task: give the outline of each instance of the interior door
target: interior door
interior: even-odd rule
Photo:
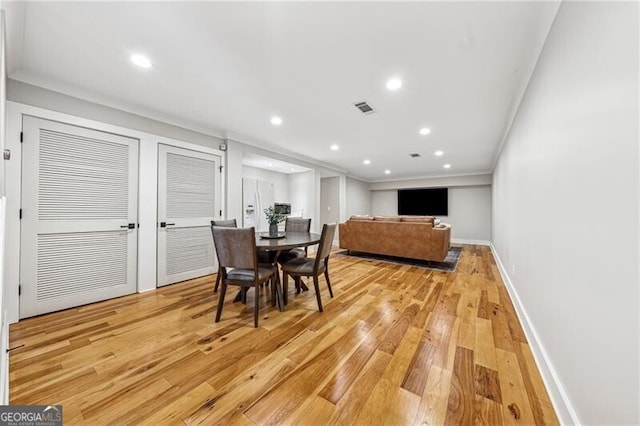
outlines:
[[[136,289],[137,247],[137,192],[138,140],[66,124],[25,116],[23,120],[23,139],[21,249],[20,283],[21,287],[20,314],[22,318],[68,308],[133,293]]]
[[[158,287],[217,272],[217,262],[210,227],[210,221],[221,217],[221,175],[220,166],[221,160],[219,156],[166,145],[159,145],[158,179]]]

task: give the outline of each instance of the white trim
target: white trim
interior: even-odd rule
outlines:
[[[0,293],[0,320],[1,318],[0,328],[0,405],[9,405],[9,358],[8,354],[9,344],[8,335],[9,337],[9,331],[6,311],[4,307],[6,304],[5,300]],[[0,201],[0,259],[4,259],[5,223],[6,198],[1,196]],[[3,266],[0,262],[0,291],[1,293],[4,286],[3,275]]]
[[[367,182],[371,184],[382,183],[387,183],[402,182],[418,180],[441,179],[451,179],[459,177],[471,177],[480,176],[478,177],[492,176],[493,168],[488,170],[465,173],[453,174],[422,175],[412,177],[394,178],[382,179],[368,180]],[[487,185],[487,183],[482,183],[481,185]],[[443,186],[449,186],[447,185],[440,185]]]
[[[457,244],[464,244],[475,245],[490,246],[491,242],[487,240],[481,240],[457,238],[452,238],[450,243]]]
[[[226,141],[244,145],[253,149],[251,150],[260,155],[267,156],[307,167],[307,168],[314,169],[322,168],[339,174],[346,175],[347,171],[331,164],[320,161],[304,155],[289,151],[265,141],[229,132],[228,132],[225,138]]]
[[[521,301],[515,288],[501,260],[493,243],[489,244],[497,266],[506,288],[515,308],[518,319],[521,324],[534,357],[535,362],[548,392],[553,406],[561,424],[566,425],[572,424],[577,425],[582,424],[579,419],[576,413],[557,373],[533,325],[528,316],[525,308]]]

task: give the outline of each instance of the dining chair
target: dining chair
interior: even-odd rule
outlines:
[[[235,217],[234,219],[222,220],[212,220],[211,222],[211,226],[227,227],[236,228],[237,228],[237,223]],[[221,277],[221,272],[219,266],[214,288],[214,292],[215,294],[218,290],[219,286]]]
[[[241,286],[241,291],[253,287],[255,288],[254,326],[258,328],[259,300],[259,289],[260,285],[271,279],[275,273],[275,268],[259,265],[256,252],[255,231],[254,227],[248,228],[236,228],[212,226],[212,233],[221,273],[221,289],[216,313],[215,322],[219,322],[228,285]],[[274,285],[272,289],[272,298],[277,296],[277,290]]]
[[[311,225],[311,218],[287,217],[285,223],[285,232],[298,232],[309,233]],[[278,257],[278,263],[283,264],[294,258],[302,257],[306,257],[308,253],[308,247],[302,248],[295,248],[281,253]]]
[[[299,232],[310,233],[311,218],[293,217],[287,217],[285,223],[285,232]],[[277,260],[280,265],[282,265],[288,261],[296,258],[307,257],[308,253],[308,247],[296,248],[281,252]],[[301,277],[295,277],[295,281],[296,295],[301,291]]]
[[[306,277],[313,277],[314,284],[319,311],[323,311],[318,279],[319,275],[324,273],[330,295],[333,299],[333,294],[329,277],[328,266],[330,253],[335,232],[336,226],[336,223],[324,224],[315,258],[311,258],[301,257],[292,259],[282,265],[283,277],[283,300],[286,305],[288,297],[288,276],[290,275],[295,278]]]

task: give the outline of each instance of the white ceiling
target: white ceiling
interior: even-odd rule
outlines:
[[[558,2],[463,2],[241,3],[190,3],[168,2],[123,3],[97,2],[86,3],[30,2],[8,5],[7,16],[9,28],[7,61],[11,78],[178,124],[212,132],[222,131],[233,138],[251,140],[316,159],[370,181],[489,172],[532,71],[558,7]],[[147,54],[155,65],[149,70],[137,69],[128,59],[133,52]],[[393,93],[385,88],[386,78],[400,76],[404,87]],[[367,100],[378,112],[365,116],[351,104]],[[281,127],[273,127],[268,120],[275,113],[285,120]],[[420,136],[417,131],[425,125],[433,130],[429,136]],[[434,157],[434,150],[444,150],[444,157]],[[328,148],[334,142],[341,147],[337,152]],[[414,160],[407,154],[420,153],[422,157]],[[372,160],[368,167],[362,163],[364,158]]]

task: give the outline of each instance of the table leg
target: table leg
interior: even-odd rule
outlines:
[[[285,307],[283,297],[283,292],[280,277],[278,262],[277,260],[280,254],[280,251],[275,251],[274,263],[273,264],[275,273],[274,280],[275,291],[277,300],[278,308],[281,311],[283,311]]]

